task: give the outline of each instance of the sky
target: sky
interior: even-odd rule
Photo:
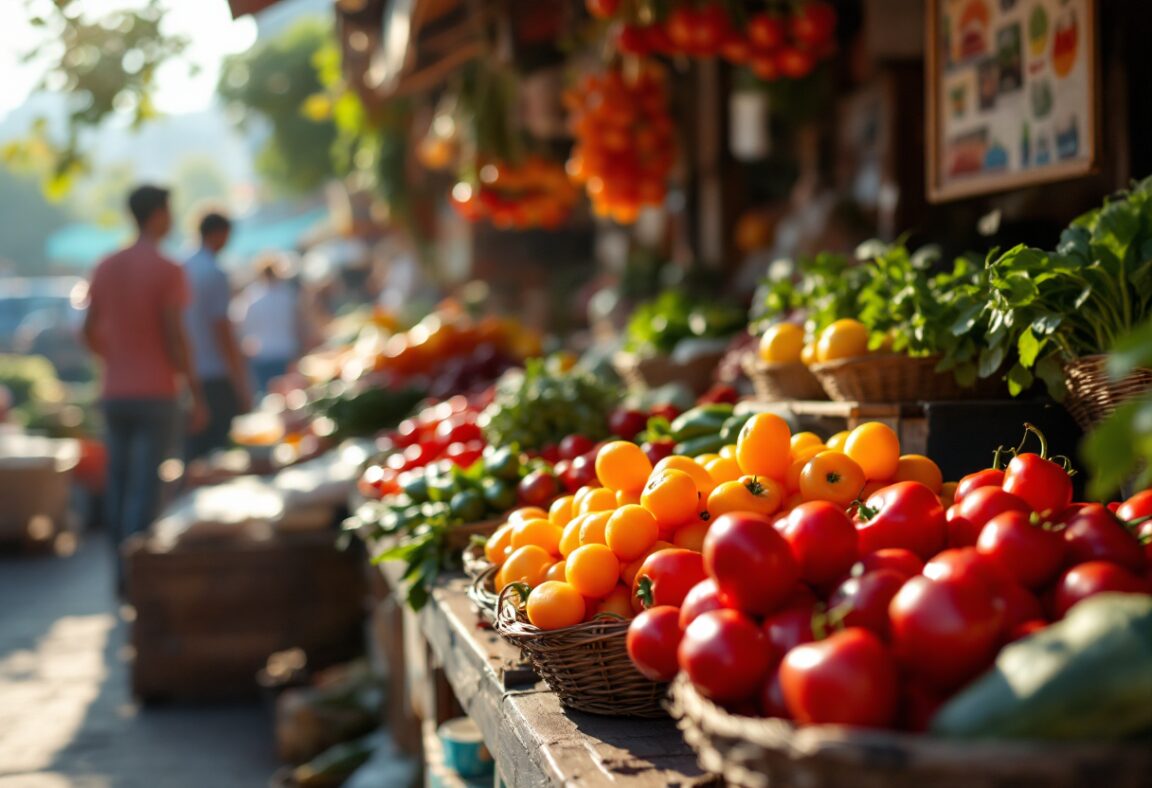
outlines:
[[[186,64],[169,63],[159,72],[155,104],[164,114],[179,114],[203,110],[211,105],[221,62],[226,55],[246,50],[256,39],[256,23],[250,16],[233,21],[226,0],[161,0],[161,5],[167,9],[165,20],[169,32],[186,34],[193,41],[185,57],[202,68],[197,76],[189,76]],[[28,14],[24,0],[0,0],[0,72],[4,77],[0,82],[0,119],[23,103],[33,89],[40,75],[37,69],[20,63],[19,56],[37,36],[38,31],[27,22]],[[81,0],[78,4],[83,14],[98,17],[110,11],[144,5],[143,0]]]

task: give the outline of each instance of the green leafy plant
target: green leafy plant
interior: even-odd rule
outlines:
[[[1152,176],[1074,220],[1062,234],[1056,251],[1048,252],[1019,245],[988,261],[988,286],[986,348],[981,352],[980,373],[986,376],[1011,359],[1008,381],[1014,395],[1040,377],[1055,397],[1063,398],[1062,362],[1106,352],[1152,313]]]
[[[726,338],[738,332],[744,326],[746,319],[742,309],[715,300],[690,296],[683,288],[669,289],[652,300],[640,304],[633,312],[625,331],[625,349],[642,354],[671,354],[681,341],[689,339],[707,339]]]
[[[824,252],[795,262],[784,260],[774,263],[768,277],[761,284],[761,297],[751,316],[751,329],[758,334],[769,324],[786,318],[797,311],[805,313],[807,333],[813,334],[838,319],[857,316],[859,297],[868,273],[851,258],[840,254]]]

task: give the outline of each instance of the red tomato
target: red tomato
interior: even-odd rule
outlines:
[[[921,573],[925,564],[915,553],[903,548],[886,548],[863,555],[860,562],[864,573],[882,569],[892,569],[907,578]]]
[[[735,64],[744,64],[748,62],[752,55],[752,46],[748,39],[735,32],[731,32],[720,48],[720,55],[729,62]]]
[[[926,577],[935,580],[950,580],[981,583],[999,596],[1005,586],[1016,582],[1014,578],[998,563],[974,548],[957,548],[944,550],[927,562],[922,573]]]
[[[760,626],[774,654],[782,655],[801,644],[817,640],[812,627],[815,607],[813,602],[795,604],[780,609],[765,618]]]
[[[680,607],[691,588],[707,578],[701,554],[687,549],[670,548],[654,552],[646,558],[637,572],[633,585],[633,595],[640,597],[646,608],[665,605]]]
[[[892,655],[876,635],[868,630],[854,627],[836,633],[824,640],[799,646],[784,656],[779,671],[781,687],[786,704],[794,719],[801,724],[833,724],[870,727],[887,727],[893,723],[897,708],[897,669]]]
[[[1114,513],[1122,520],[1128,522],[1152,516],[1152,489],[1136,493],[1118,506]]]
[[[782,19],[772,16],[765,12],[752,15],[747,22],[747,35],[753,46],[757,49],[766,51],[776,49],[784,43],[785,35],[785,26]]]
[[[987,667],[992,662],[999,644],[1003,620],[1003,611],[992,591],[981,583],[955,579],[935,580],[922,576],[909,579],[891,601],[889,612],[894,653],[904,668],[943,689],[959,686]]]
[[[812,2],[804,4],[793,17],[790,26],[790,32],[797,41],[809,47],[816,47],[830,40],[834,32],[836,23],[836,13],[830,4],[823,2]]]
[[[768,679],[761,688],[759,698],[761,715],[768,717],[773,717],[785,719],[792,719],[784,698],[778,670],[772,670]]]
[[[685,631],[678,652],[679,666],[702,694],[717,701],[739,701],[755,694],[767,678],[775,658],[764,635],[752,619],[735,610],[717,610],[704,613],[695,619]]]
[[[1030,516],[1022,512],[1010,511],[999,514],[988,521],[981,532],[976,545],[978,551],[994,560],[1020,583],[1029,588],[1038,588],[1050,582],[1062,569],[1066,552],[1065,541],[1060,532],[1031,522]]]
[[[1146,565],[1152,566],[1152,520],[1142,522],[1138,527],[1136,527],[1135,535],[1142,545],[1144,552]]]
[[[693,31],[696,24],[696,14],[693,8],[687,5],[679,5],[669,13],[664,23],[665,30],[672,43],[679,51],[690,52],[693,42]]]
[[[639,613],[629,626],[626,639],[626,645],[629,656],[639,672],[652,681],[670,681],[678,671],[677,653],[683,634],[679,624],[679,609],[669,606],[657,606]]]
[[[675,441],[665,439],[642,443],[641,447],[652,464],[654,465],[663,459],[673,454],[675,450]]]
[[[602,19],[607,19],[613,17],[616,13],[618,9],[620,0],[585,0],[586,9],[591,16]]]
[[[884,639],[889,639],[890,631],[888,610],[890,602],[909,577],[893,569],[878,569],[846,580],[838,586],[829,598],[829,609],[842,609],[847,611],[843,621],[846,626],[866,628]]]
[[[1011,643],[1029,636],[1044,629],[1048,626],[1048,622],[1042,618],[1038,618],[1022,622],[1010,628],[1005,639],[1005,643]]]
[[[672,403],[664,403],[651,408],[650,413],[650,417],[657,417],[666,419],[670,422],[674,420],[683,412]]]
[[[1013,510],[1030,514],[1032,510],[1027,503],[1018,497],[999,488],[987,487],[979,487],[969,493],[958,505],[957,515],[965,519],[977,529],[982,529],[986,522],[995,516],[1003,512]]]
[[[900,692],[900,724],[903,729],[914,732],[924,732],[928,730],[935,714],[947,699],[946,694],[929,683],[914,677],[901,683]]]
[[[441,422],[437,428],[436,436],[449,444],[454,443],[466,443],[470,441],[484,441],[483,432],[473,419],[465,421],[466,417],[456,417]]]
[[[1009,583],[1002,586],[1000,595],[1004,603],[1004,628],[1009,637],[1014,628],[1027,621],[1045,618],[1043,606],[1035,594],[1017,583]]]
[[[482,441],[476,440],[465,442],[453,442],[447,448],[445,457],[461,468],[468,468],[482,456],[485,445]]]
[[[976,544],[981,529],[960,514],[959,504],[955,504],[946,510],[946,541],[949,548],[971,547]]]
[[[773,528],[768,518],[748,513],[726,513],[716,518],[705,537],[703,548],[704,566],[709,576],[715,579],[727,606],[752,614],[763,615],[775,609],[791,591],[799,578],[799,570],[786,540]]]
[[[793,47],[786,47],[779,50],[775,55],[777,66],[783,76],[794,79],[800,79],[810,74],[815,65],[815,59],[810,52]]]
[[[800,572],[802,581],[818,586],[835,581],[848,573],[857,558],[857,537],[856,530],[851,520],[842,509],[826,501],[810,501],[795,507],[778,529],[787,541]]]
[[[754,51],[750,59],[749,66],[754,74],[761,80],[770,82],[778,79],[781,75],[780,68],[774,55],[770,53],[758,52]]]
[[[581,455],[588,453],[596,445],[593,441],[585,436],[577,434],[564,437],[559,444],[559,454],[561,459],[572,460]]]
[[[1079,564],[1066,571],[1056,583],[1053,598],[1054,613],[1056,618],[1062,618],[1077,602],[1097,594],[1111,591],[1129,593],[1149,593],[1149,586],[1145,579],[1134,574],[1120,565],[1111,562],[1098,560]]]
[[[873,494],[860,510],[856,523],[860,553],[867,553],[886,548],[898,547],[908,549],[925,560],[941,549],[945,542],[945,513],[938,497],[925,485],[918,482],[906,481],[890,485]]]
[[[570,493],[584,486],[599,486],[596,478],[594,457],[586,454],[577,457],[572,460],[567,473],[563,478],[565,486]]]
[[[632,440],[647,427],[648,416],[641,411],[625,409],[613,411],[609,419],[609,428],[612,434],[624,440]]]
[[[990,468],[969,474],[959,480],[954,495],[954,503],[958,504],[972,491],[981,487],[991,487],[1002,488],[1004,477],[1004,470]]]
[[[1030,506],[1032,510],[1042,515],[1061,513],[1071,504],[1073,491],[1070,477],[1062,466],[1035,454],[1027,453],[1016,456],[1010,461],[1005,473],[1003,488],[1006,492],[1016,495]]]
[[[616,46],[621,53],[637,55],[648,55],[651,51],[650,43],[644,28],[636,25],[623,25],[617,35]]]
[[[726,12],[720,5],[713,3],[696,10],[691,39],[691,51],[698,56],[716,55],[727,37],[730,30],[730,21]]]
[[[518,495],[521,505],[532,506],[546,507],[559,492],[557,481],[553,475],[543,470],[539,470],[531,472],[521,480],[518,486]]]
[[[689,624],[702,613],[724,608],[718,589],[714,580],[708,578],[694,585],[686,595],[680,608],[679,621],[681,629],[686,629]]]
[[[1097,560],[1110,561],[1137,573],[1143,572],[1146,565],[1144,550],[1138,539],[1123,525],[1122,520],[1100,504],[1084,504],[1064,520],[1063,537],[1068,546],[1068,562],[1074,564]]]

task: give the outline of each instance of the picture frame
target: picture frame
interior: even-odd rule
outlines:
[[[978,196],[1088,175],[1098,171],[1100,136],[1100,71],[1097,38],[1098,0],[926,0],[925,62],[927,159],[927,198],[934,203]]]

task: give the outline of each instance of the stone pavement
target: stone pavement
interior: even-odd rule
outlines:
[[[0,788],[263,788],[278,765],[273,750],[271,713],[261,705],[138,707],[131,697],[124,655],[127,632],[112,592],[111,554],[103,534],[89,534],[75,555],[67,557],[0,556]]]

